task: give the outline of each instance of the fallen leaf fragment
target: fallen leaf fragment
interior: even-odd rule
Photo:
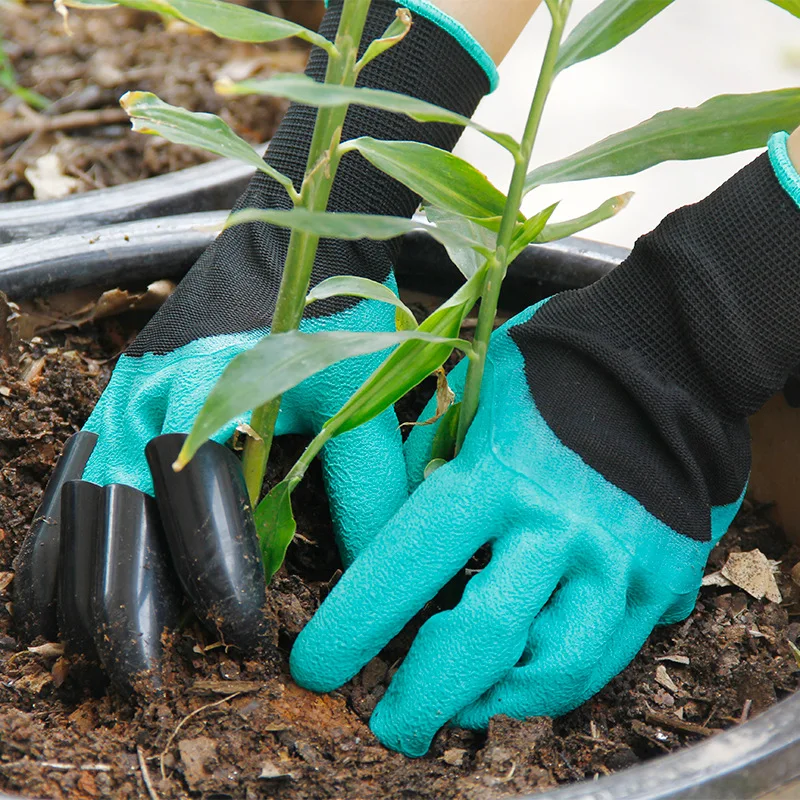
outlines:
[[[764,598],[775,603],[781,603],[782,597],[774,577],[774,571],[778,562],[770,561],[760,550],[756,549],[745,553],[731,553],[726,563],[720,571],[723,577],[727,578],[731,583],[742,589],[756,599]]]
[[[59,657],[64,655],[64,646],[62,643],[54,642],[47,642],[41,645],[27,648],[27,652],[46,657]]]
[[[294,779],[294,775],[279,767],[270,761],[267,761],[262,764],[262,770],[258,777],[261,779],[270,780]]]
[[[682,655],[668,655],[664,656],[658,657],[655,660],[659,662],[665,661],[669,661],[678,664],[686,666],[690,665],[690,661],[689,657]]]
[[[676,693],[679,691],[679,687],[675,683],[669,675],[664,664],[659,664],[656,670],[655,681],[671,692]]]
[[[14,576],[14,572],[0,572],[0,594],[4,593],[13,580]],[[5,387],[0,387],[1,389]]]
[[[78,179],[64,174],[64,167],[58,154],[51,151],[39,157],[32,165],[25,169],[24,176],[33,189],[35,200],[50,200],[62,198],[70,194],[80,187],[81,183]]]
[[[444,751],[443,759],[448,765],[461,767],[467,751],[465,749],[455,748]]]
[[[60,688],[65,681],[69,673],[70,665],[69,661],[62,656],[58,658],[51,669],[51,677],[56,688]]]
[[[704,576],[701,583],[702,586],[709,586],[728,587],[732,585],[731,581],[724,577],[720,571],[717,571]]]
[[[436,400],[436,412],[434,416],[424,421],[410,422],[401,423],[400,427],[406,427],[427,426],[435,423],[443,416],[455,401],[455,394],[452,390],[447,380],[447,374],[442,366],[435,371],[437,377]]]

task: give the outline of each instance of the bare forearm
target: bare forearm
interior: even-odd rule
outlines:
[[[788,141],[787,147],[789,155],[796,169],[800,172],[800,127],[798,127],[791,135]]]
[[[500,63],[516,40],[522,30],[540,4],[542,0],[434,0],[435,4],[444,12],[460,22],[481,44],[496,64]]]

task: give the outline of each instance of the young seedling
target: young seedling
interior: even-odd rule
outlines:
[[[555,77],[570,66],[607,52],[663,11],[673,0],[604,0],[563,38],[573,0],[545,0],[552,26],[522,141],[487,129],[448,110],[401,94],[355,86],[362,66],[402,41],[414,20],[405,8],[382,36],[356,57],[370,0],[346,0],[334,43],[298,25],[218,0],[121,0],[120,4],[173,16],[227,38],[265,42],[295,36],[324,48],[330,58],[324,85],[297,74],[217,85],[226,94],[266,94],[318,107],[319,111],[305,176],[299,191],[282,175],[263,163],[257,153],[215,116],[172,107],[145,93],[130,93],[122,101],[138,130],[243,160],[268,174],[284,186],[295,207],[290,210],[246,210],[233,214],[227,225],[257,220],[292,229],[289,249],[270,335],[231,362],[202,408],[175,466],[180,469],[223,424],[251,409],[254,435],[245,448],[244,469],[251,498],[258,498],[282,394],[315,373],[345,358],[395,348],[333,418],[329,419],[288,474],[257,507],[255,515],[268,579],[279,568],[295,528],[290,497],[314,457],[330,439],[374,418],[444,363],[455,347],[471,358],[462,402],[449,408],[439,421],[427,474],[444,464],[461,447],[478,406],[485,359],[494,325],[500,288],[510,262],[531,242],[549,241],[578,232],[619,212],[631,194],[614,197],[577,219],[551,223],[555,204],[528,218],[519,212],[524,196],[543,184],[635,173],[667,160],[705,158],[763,146],[770,132],[795,128],[800,121],[800,89],[715,97],[700,106],[669,110],[563,159],[527,171],[546,102]],[[354,277],[334,277],[307,291],[319,237],[388,239],[422,228],[444,245],[467,279],[460,289],[419,325],[404,304],[382,284]],[[474,128],[510,152],[514,167],[507,197],[464,159],[421,143],[364,138],[340,142],[342,124],[351,103],[408,115],[417,121],[436,121]],[[353,150],[422,197],[429,224],[394,217],[326,213],[327,201],[341,156]],[[396,308],[397,332],[300,334],[297,330],[305,305],[339,293],[391,303]],[[481,303],[473,344],[459,339],[460,324],[479,299]],[[63,5],[108,6],[108,0],[56,0]],[[768,0],[799,17],[799,0]]]
[[[0,87],[21,100],[27,105],[36,110],[42,111],[51,103],[47,98],[35,91],[19,84],[16,72],[7,51],[7,45],[2,35],[2,29],[0,29]]]

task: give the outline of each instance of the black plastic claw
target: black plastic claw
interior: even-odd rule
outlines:
[[[177,626],[180,604],[180,598],[168,558],[155,502],[151,497],[129,486],[114,484],[104,488],[96,555],[94,605],[94,629],[95,645],[104,669],[117,687],[125,693],[157,691],[161,686],[161,668],[163,660],[162,633]]]
[[[43,501],[35,513],[33,523],[13,563],[15,573],[14,588],[14,616],[18,637],[27,643],[40,635],[51,642],[57,640],[58,630],[56,602],[60,547],[61,491],[65,482],[80,479],[97,441],[97,435],[82,430],[69,438],[44,494]]]
[[[104,488],[83,480],[66,482],[61,489],[61,525],[59,579],[58,584],[58,625],[69,654],[82,654],[91,659],[96,659],[94,640],[94,612],[96,552],[99,548],[104,499]]]
[[[166,434],[153,439],[145,450],[154,482],[155,492],[173,563],[179,579],[197,614],[224,643],[250,652],[268,643],[269,627],[265,614],[266,588],[255,525],[239,461],[227,447],[213,442],[206,442],[182,471],[175,473],[172,466],[186,438],[185,434]]]

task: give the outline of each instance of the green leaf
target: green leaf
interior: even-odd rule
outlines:
[[[359,74],[367,64],[403,40],[411,28],[412,22],[412,16],[409,10],[404,8],[399,8],[396,12],[396,18],[387,28],[379,39],[373,40],[369,45],[363,55],[356,64],[356,73]]]
[[[765,146],[770,135],[777,131],[794,129],[800,122],[800,87],[753,94],[717,96],[694,108],[678,108],[662,112],[632,128],[615,134],[579,152],[558,161],[536,168],[527,175],[525,187],[526,193],[540,185],[601,177],[633,174],[665,161],[707,158]]]
[[[460,215],[477,218],[502,216],[507,197],[490,183],[486,176],[466,161],[447,151],[422,143],[406,141],[384,141],[363,137],[344,143],[343,150],[356,150],[374,166],[403,184],[422,197],[423,201]]]
[[[436,229],[441,233],[451,233],[462,238],[464,243],[453,243],[443,242],[449,257],[467,279],[471,278],[487,261],[486,251],[490,253],[496,251],[497,233],[484,225],[489,219],[475,220],[426,204],[424,210],[428,220],[436,225]],[[485,252],[480,252],[470,243],[478,241]],[[497,217],[490,220],[498,226],[502,218]]]
[[[485,282],[487,269],[483,267],[452,296],[420,324],[418,331],[449,339],[457,344],[445,343],[435,346],[423,341],[410,341],[404,343],[389,355],[334,417],[327,421],[323,427],[333,437],[369,421],[377,416],[444,363],[455,346],[470,354],[471,346],[467,343],[453,338],[458,335],[464,318],[480,296]]]
[[[461,409],[461,402],[452,405],[442,417],[433,440],[431,450],[431,460],[451,461],[455,456],[455,451],[459,418]]]
[[[769,1],[797,17],[800,17],[800,0],[769,0]]]
[[[381,109],[406,115],[419,122],[441,122],[476,129],[516,155],[519,151],[519,144],[509,135],[491,131],[466,117],[431,103],[399,93],[362,87],[350,87],[320,83],[305,75],[283,74],[264,79],[252,79],[236,82],[223,79],[216,82],[215,88],[220,94],[231,95],[260,94],[274,96],[317,107],[334,107],[352,104]]]
[[[391,239],[413,232],[422,230],[441,243],[456,246],[482,248],[481,243],[469,240],[452,231],[439,229],[421,222],[404,218],[368,214],[316,212],[301,208],[291,210],[247,209],[233,213],[226,222],[226,227],[249,222],[258,221],[299,230],[324,238],[335,238],[347,240],[358,240],[366,238],[379,241]]]
[[[50,100],[37,92],[22,86],[18,82],[16,72],[6,51],[1,29],[0,30],[0,87],[17,97],[32,108],[40,111],[50,106]]]
[[[284,187],[294,200],[296,195],[291,179],[267,164],[255,149],[240,137],[221,119],[213,114],[193,112],[166,103],[151,92],[129,91],[121,97],[120,104],[132,119],[133,131],[161,136],[171,142],[197,147],[224,157],[235,159],[252,166],[271,177]]]
[[[440,459],[433,459],[428,462],[424,469],[423,476],[423,480],[426,480],[436,471],[447,464],[447,460],[439,458]]]
[[[523,225],[518,225],[514,232],[511,245],[509,251],[509,263],[515,259],[528,245],[539,237],[559,203],[555,203],[542,211],[532,216]]]
[[[119,0],[113,3],[106,0],[57,0],[58,5],[81,9],[107,8],[119,5],[178,19],[214,34],[221,38],[254,43],[265,43],[295,37],[316,45],[333,54],[336,50],[332,43],[319,34],[285,19],[260,12],[243,5],[215,0]]]
[[[296,530],[296,524],[291,505],[291,494],[298,480],[287,478],[276,485],[258,505],[255,514],[255,523],[260,545],[265,577],[268,584],[283,562],[287,549],[293,538]]]
[[[451,336],[445,336],[417,330],[397,332],[360,332],[332,331],[309,334],[294,331],[266,336],[253,347],[232,360],[215,385],[197,416],[176,462],[178,468],[185,466],[198,448],[228,421],[281,395],[307,378],[335,363],[351,357],[377,352],[414,340],[418,344],[452,348],[456,346],[469,348],[469,344]]]
[[[614,216],[626,207],[633,196],[634,192],[628,192],[608,199],[594,210],[580,217],[546,226],[536,238],[536,242],[547,242],[562,239],[575,234]]]
[[[795,661],[797,668],[800,669],[800,649],[790,640],[792,639],[787,639],[787,643],[789,646],[790,651]]]
[[[575,64],[606,52],[637,31],[674,1],[672,0],[605,0],[582,19],[560,47],[555,69],[559,72]]]
[[[374,300],[391,304],[395,306],[403,324],[398,326],[399,330],[413,330],[417,328],[417,320],[411,311],[390,288],[385,285],[366,278],[346,275],[330,277],[316,285],[308,294],[305,302],[306,306],[314,302],[336,296],[351,296]]]

